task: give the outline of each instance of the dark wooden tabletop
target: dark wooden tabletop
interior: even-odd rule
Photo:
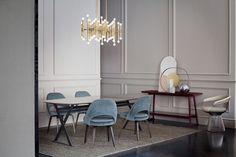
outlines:
[[[160,92],[157,90],[145,90],[140,92],[145,93],[146,93],[150,95],[160,95],[175,96],[187,96],[185,97],[192,96],[196,96],[201,95],[204,93],[198,92],[188,92],[186,93],[177,91],[174,93],[164,92]]]

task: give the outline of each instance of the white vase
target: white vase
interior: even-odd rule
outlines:
[[[175,93],[174,80],[173,79],[169,79],[167,82],[168,92],[171,93]]]

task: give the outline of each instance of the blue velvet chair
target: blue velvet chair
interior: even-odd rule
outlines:
[[[77,115],[76,119],[75,128],[77,128],[77,125],[80,113],[81,114],[85,114],[88,108],[87,106],[81,106],[83,107],[79,107],[75,110],[77,110]],[[89,92],[85,91],[78,91],[75,93],[75,97],[82,97],[91,96]]]
[[[53,104],[46,103],[47,111],[49,115],[49,121],[48,125],[47,132],[49,132],[50,128],[51,121],[53,117],[55,117],[57,121],[57,132],[58,130],[59,120],[59,116],[55,110],[55,108]],[[62,99],[66,97],[62,94],[57,92],[51,92],[53,93],[48,93],[47,97],[46,98],[47,100],[58,99]],[[60,110],[60,114],[63,116],[65,116],[66,112],[67,114],[68,107],[66,107],[62,105],[58,105],[58,107]],[[74,118],[72,114],[69,115],[72,117],[73,125],[73,129],[75,133],[75,131]]]
[[[119,117],[125,119],[125,121],[123,127],[120,131],[119,136],[120,137],[122,129],[124,129],[127,124],[128,121],[132,121],[135,122],[135,131],[137,136],[137,140],[139,140],[139,130],[140,126],[139,122],[144,121],[147,125],[148,130],[149,132],[150,138],[152,137],[151,134],[148,121],[150,108],[151,102],[151,100],[149,96],[144,96],[140,98],[134,103],[134,104],[131,109],[127,112],[119,113]]]
[[[86,128],[85,132],[84,143],[86,143],[87,139],[87,137],[88,127],[91,126],[93,127],[93,143],[95,143],[96,126],[97,127],[107,127],[107,132],[108,142],[109,140],[109,128],[110,130],[113,144],[114,148],[115,146],[114,134],[112,126],[113,125],[116,123],[117,117],[117,106],[114,100],[110,99],[102,99],[98,100],[95,100],[89,107],[84,118],[84,124],[86,124]]]
[[[75,93],[75,97],[82,97],[91,96],[89,92],[85,91],[78,91]]]

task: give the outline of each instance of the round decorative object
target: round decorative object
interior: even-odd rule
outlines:
[[[180,81],[180,80],[179,76],[175,73],[171,73],[167,75],[167,77],[169,80],[173,80],[173,86],[176,87],[177,87]]]
[[[190,90],[190,89],[189,85],[185,83],[181,83],[179,86],[179,91],[184,93],[188,93]]]
[[[178,67],[170,67],[166,69],[162,72],[162,73],[160,77],[160,85],[163,90],[167,92],[169,92],[170,85],[170,81],[172,86],[171,88],[178,88],[179,91],[185,93],[186,93],[190,91],[189,80],[189,76],[187,72],[184,68]],[[187,76],[184,80],[183,76]],[[174,69],[176,69],[176,73],[175,71]]]

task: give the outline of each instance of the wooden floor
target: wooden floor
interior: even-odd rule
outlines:
[[[135,149],[120,153],[111,156],[114,157],[236,157],[236,130],[232,129],[227,129],[226,132],[222,133],[211,133],[205,130],[202,131],[197,133],[186,136],[176,139],[160,143],[145,147]]]

